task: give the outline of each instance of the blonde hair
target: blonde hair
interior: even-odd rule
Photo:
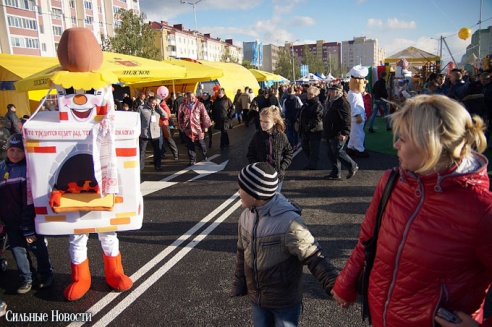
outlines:
[[[264,117],[268,117],[274,121],[274,125],[273,128],[277,130],[279,132],[284,132],[286,127],[284,122],[281,116],[279,107],[273,105],[269,107],[265,108],[260,112],[260,116]]]
[[[308,93],[311,93],[315,95],[313,96],[318,96],[320,93],[320,89],[318,87],[314,86],[310,86],[307,90]]]
[[[463,106],[458,102],[442,95],[419,95],[406,101],[404,107],[390,116],[394,134],[394,143],[403,130],[408,133],[408,140],[414,143],[417,148],[421,150],[424,156],[424,165],[414,172],[419,173],[432,170],[442,163],[455,164],[460,162],[470,152],[473,146],[479,152],[483,152],[487,146],[484,132],[485,128],[483,120],[474,114],[473,119]]]

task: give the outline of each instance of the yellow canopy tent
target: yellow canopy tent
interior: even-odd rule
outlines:
[[[161,79],[150,81],[145,80],[145,81],[133,83],[129,86],[133,88],[144,88],[151,89],[155,91],[158,87],[163,85],[168,87],[172,92],[176,93],[176,88],[181,92],[192,90],[196,90],[197,84],[201,82],[211,81],[223,76],[224,72],[222,68],[213,67],[202,64],[198,62],[194,62],[186,60],[172,59],[162,61],[166,63],[182,67],[186,69],[186,77],[171,79]]]
[[[226,94],[229,98],[233,98],[239,88],[243,91],[245,87],[250,87],[256,95],[258,92],[259,86],[258,82],[253,74],[246,68],[238,64],[233,63],[215,62],[204,61],[200,60],[200,63],[212,67],[218,68],[222,68],[224,72],[224,76],[218,78],[217,82],[221,87],[225,89]]]
[[[30,115],[32,109],[35,109],[40,99],[46,95],[46,91],[41,92],[37,91],[25,92],[17,92],[13,86],[13,83],[31,75],[41,70],[52,66],[58,63],[58,59],[54,57],[46,57],[6,54],[0,54],[0,114],[5,115],[7,111],[6,106],[10,103],[15,104],[17,109],[16,113],[19,118],[25,115]]]
[[[104,87],[109,84],[121,83],[130,84],[148,80],[181,78],[186,76],[186,72],[184,68],[158,61],[132,56],[108,52],[103,52],[103,62],[101,68],[96,71],[87,73],[83,72],[79,73],[74,73],[63,70],[59,64],[30,76],[15,83],[16,89],[21,91],[28,90],[32,90],[49,89],[53,83],[67,87],[73,87],[77,89],[84,89]]]
[[[413,47],[409,47],[385,59],[385,63],[395,64],[402,59],[406,59],[410,65],[419,66],[424,65],[429,62],[435,62],[441,59],[440,57],[432,54],[423,50]]]
[[[272,81],[275,82],[281,82],[285,80],[285,78],[279,75],[264,71],[255,69],[249,69],[250,72],[254,75],[258,82]]]

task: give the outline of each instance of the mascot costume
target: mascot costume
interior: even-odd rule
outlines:
[[[92,32],[84,28],[71,28],[64,31],[58,46],[58,57],[61,67],[52,72],[51,82],[56,87],[59,111],[48,111],[36,112],[23,128],[26,150],[28,180],[36,212],[35,225],[37,233],[44,235],[70,235],[69,246],[72,273],[71,282],[65,290],[64,295],[67,300],[72,301],[82,298],[90,288],[91,280],[87,251],[88,233],[97,233],[102,248],[106,283],[116,291],[130,290],[134,282],[124,273],[116,231],[141,229],[143,214],[143,200],[140,188],[138,137],[140,133],[140,120],[137,113],[131,112],[115,111],[111,84],[118,82],[117,77],[111,72],[100,68],[103,62],[103,54]]]
[[[350,70],[351,77],[349,83],[348,101],[351,107],[351,127],[350,138],[347,146],[348,148],[347,153],[352,156],[359,157],[368,157],[369,155],[364,146],[364,140],[365,136],[364,129],[364,123],[366,119],[364,104],[363,95],[367,81],[365,78],[368,74],[368,68],[357,65]]]

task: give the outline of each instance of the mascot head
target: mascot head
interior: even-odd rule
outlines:
[[[352,91],[358,93],[362,93],[365,89],[366,83],[367,85],[367,81],[365,78],[368,74],[368,70],[367,68],[360,65],[358,65],[353,67],[350,71],[351,79],[350,77],[349,87],[350,91]]]
[[[60,120],[75,122],[79,122],[100,121],[114,106],[111,83],[105,87],[95,87],[89,84],[80,89],[76,87],[67,88],[61,85],[56,85],[60,115]],[[63,69],[69,72],[72,81],[80,80],[86,74],[99,70],[103,62],[103,53],[93,33],[88,28],[68,28],[62,35],[58,48],[57,53],[60,64]]]

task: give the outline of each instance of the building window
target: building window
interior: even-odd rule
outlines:
[[[93,23],[93,17],[91,16],[86,16],[85,19],[85,23],[89,25],[92,25]]]
[[[41,45],[42,49],[42,51],[47,51],[47,48],[46,43],[42,43]]]
[[[116,15],[120,9],[123,9],[121,7],[113,6],[113,14]]]
[[[52,8],[52,15],[53,19],[61,19],[62,15],[63,14],[61,9],[57,8]]]
[[[8,25],[11,27],[23,28],[24,29],[37,30],[37,24],[35,20],[12,16],[7,16],[8,21]]]
[[[115,20],[114,23],[115,28],[119,28],[121,25],[121,21],[119,21]]]
[[[84,1],[84,8],[90,10],[92,10],[92,2],[88,1]]]
[[[72,16],[71,19],[71,21],[73,25],[77,25],[77,21],[76,17]]]
[[[100,28],[103,29],[104,28],[104,24],[101,20],[99,23]]]
[[[8,6],[23,9],[32,11],[34,10],[34,6],[32,1],[26,0],[5,0],[5,5]]]
[[[75,1],[74,0],[70,0],[69,3],[69,7],[73,9],[75,8]]]
[[[60,26],[53,26],[53,34],[57,36],[61,36],[62,34],[62,27]]]
[[[30,38],[24,37],[26,38],[20,37],[11,37],[11,43],[13,47],[17,47],[30,48],[39,49],[39,41],[36,39]]]
[[[39,25],[40,33],[40,34],[44,34],[44,25]]]

